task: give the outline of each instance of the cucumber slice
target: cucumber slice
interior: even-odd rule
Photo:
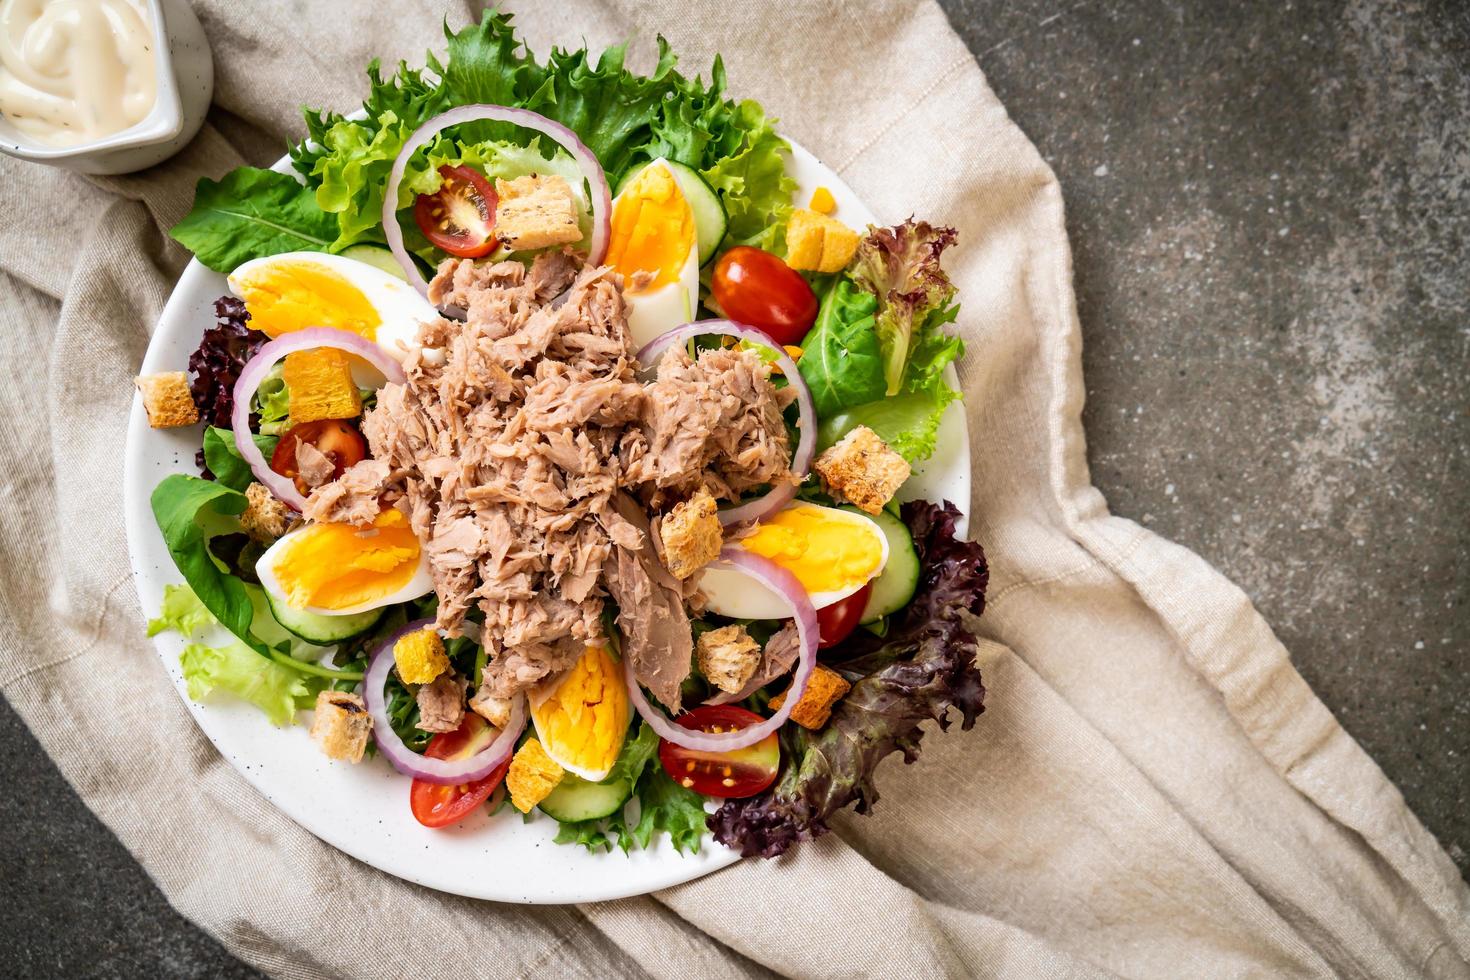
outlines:
[[[873,581],[871,595],[860,622],[864,624],[872,623],[905,607],[912,599],[917,587],[920,573],[920,565],[909,530],[899,519],[886,511],[873,515],[845,505],[841,509],[868,517],[876,523],[887,539],[889,547],[889,557],[883,572]]]
[[[365,263],[406,282],[407,278],[401,266],[389,250],[375,245],[365,244],[351,245],[340,253],[342,257]]]
[[[647,166],[662,164],[668,167],[692,211],[694,217],[699,261],[701,267],[712,258],[725,237],[728,221],[727,214],[718,194],[696,170],[677,161],[661,159],[627,173],[617,186],[616,194],[620,195]]]
[[[576,822],[604,818],[618,811],[631,796],[632,786],[626,779],[620,779],[610,782],[594,783],[568,772],[548,796],[538,804],[539,809],[561,822]]]
[[[382,608],[349,615],[333,616],[320,615],[292,608],[266,591],[265,596],[272,615],[278,624],[296,637],[316,645],[327,645],[340,642],[361,633],[375,625],[384,612]]]

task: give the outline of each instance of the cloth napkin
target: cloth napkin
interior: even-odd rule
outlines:
[[[723,53],[734,92],[758,99],[889,222],[915,213],[960,229],[950,268],[961,292],[967,355],[961,366],[974,466],[971,533],[985,544],[993,569],[981,656],[989,707],[972,733],[930,734],[917,765],[884,764],[876,814],[838,818],[835,833],[775,861],[753,860],[652,896],[573,908],[526,908],[444,896],[385,875],[326,846],[272,807],[224,761],[192,723],[146,638],[128,564],[120,513],[124,424],[147,339],[186,256],[163,233],[188,209],[196,177],[274,160],[300,132],[299,103],[350,108],[364,95],[362,70],[372,56],[413,61],[477,11],[420,2],[350,5],[269,0],[198,0],[216,60],[216,105],[202,134],[176,159],[138,176],[88,179],[11,160],[0,161],[0,317],[3,523],[0,545],[0,687],[82,797],[139,860],[177,908],[255,966],[283,977],[479,975],[830,976],[1470,976],[1470,896],[1453,865],[1378,769],[1311,692],[1245,595],[1195,555],[1111,514],[1089,480],[1080,418],[1084,389],[1061,189],[933,3],[691,0],[659,7],[583,0],[515,6],[533,49],[635,40],[634,64],[649,67],[655,31],[667,35],[692,73]]]

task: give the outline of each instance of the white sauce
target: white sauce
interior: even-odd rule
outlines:
[[[137,124],[149,114],[156,100],[156,56],[149,12],[142,0],[0,0],[0,112],[8,123],[28,138],[52,146],[72,146],[101,139]]]

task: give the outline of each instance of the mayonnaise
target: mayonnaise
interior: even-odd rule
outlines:
[[[156,54],[149,12],[142,0],[0,0],[0,116],[26,137],[51,146],[72,146],[101,139],[137,124],[149,114],[156,100]]]

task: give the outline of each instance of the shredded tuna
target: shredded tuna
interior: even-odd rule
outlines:
[[[531,266],[450,261],[441,266],[430,287],[431,300],[467,311],[464,323],[441,318],[424,325],[404,361],[407,383],[385,385],[362,425],[373,456],[311,494],[305,511],[310,519],[369,523],[383,505],[399,507],[424,545],[438,599],[437,625],[454,635],[473,608],[484,614],[481,636],[489,656],[475,699],[486,709],[571,667],[589,644],[604,640],[603,609],[609,595],[618,603],[624,651],[640,680],[664,704],[677,709],[681,682],[689,675],[692,642],[685,604],[700,601],[693,582],[681,584],[666,571],[649,536],[649,514],[703,487],[729,500],[760,486],[789,479],[789,449],[781,409],[788,399],[770,383],[768,368],[751,351],[702,351],[697,361],[676,350],[661,359],[653,382],[640,382],[619,277],[607,269],[577,270],[577,252],[544,253]]]
[[[299,475],[308,487],[318,487],[330,481],[335,469],[332,460],[311,443],[300,439],[296,446],[296,461]]]
[[[704,703],[717,705],[743,701],[768,684],[792,670],[799,655],[799,636],[793,623],[789,623],[767,640],[761,660],[752,676],[741,689],[733,693],[718,693]]]
[[[420,714],[417,727],[426,732],[451,732],[457,730],[464,719],[466,680],[448,671],[430,683],[422,685],[418,690],[416,700]]]

